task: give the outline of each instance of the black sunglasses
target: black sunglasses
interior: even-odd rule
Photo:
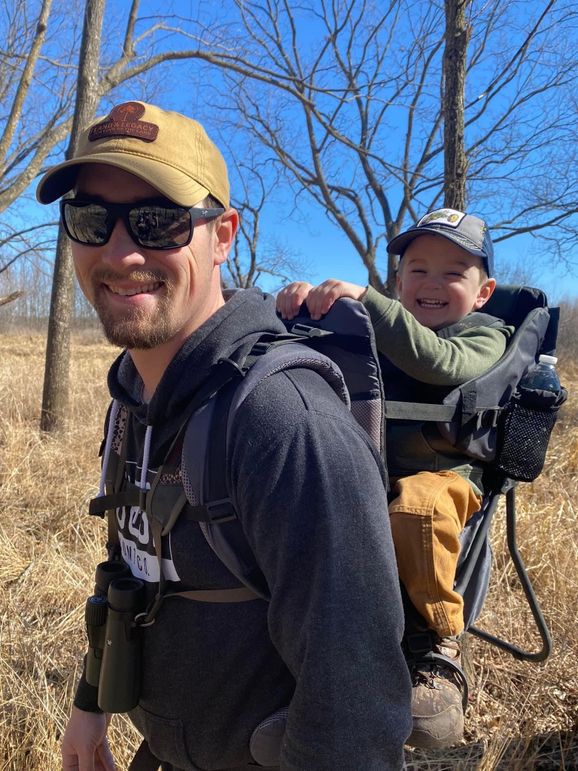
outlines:
[[[60,200],[61,219],[68,237],[76,243],[92,246],[102,246],[108,242],[118,219],[122,220],[128,232],[137,245],[149,249],[167,250],[185,246],[191,242],[195,223],[201,220],[212,219],[225,212],[224,208],[188,208],[166,202],[153,201],[140,201],[136,203],[112,203],[75,198]]]

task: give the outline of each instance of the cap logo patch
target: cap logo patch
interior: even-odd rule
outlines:
[[[127,102],[113,108],[106,119],[92,127],[89,133],[89,142],[111,137],[130,137],[149,142],[155,141],[158,135],[159,127],[155,124],[140,120],[145,110],[144,106],[136,102]]]
[[[417,224],[418,227],[434,223],[448,226],[456,229],[467,214],[451,209],[441,209],[429,213],[422,217]]]

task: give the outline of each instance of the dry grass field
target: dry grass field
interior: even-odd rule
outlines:
[[[97,451],[106,399],[105,372],[116,351],[98,340],[77,340],[73,347],[72,421],[67,433],[57,438],[42,437],[38,430],[45,346],[41,336],[7,335],[0,338],[0,679],[0,771],[54,771],[59,768],[59,738],[65,725],[85,643],[83,621],[85,598],[90,593],[94,565],[103,558],[104,525],[85,516],[86,506],[98,483]],[[543,664],[522,663],[472,637],[473,680],[465,745],[439,754],[408,753],[408,769],[578,769],[578,629],[575,618],[578,593],[578,531],[576,526],[578,499],[578,365],[562,366],[563,380],[572,392],[555,430],[546,469],[536,483],[518,486],[519,543],[553,637],[554,651]],[[496,517],[492,534],[495,556],[492,588],[479,625],[534,650],[538,645],[513,569],[507,557],[503,510]],[[111,740],[119,769],[125,769],[138,740],[124,718],[113,717]]]

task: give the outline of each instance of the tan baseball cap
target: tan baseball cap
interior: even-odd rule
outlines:
[[[77,151],[73,158],[55,166],[43,176],[36,191],[37,199],[44,204],[50,203],[73,189],[80,166],[92,163],[109,164],[131,173],[158,189],[161,194],[179,205],[191,207],[210,195],[218,200],[226,209],[229,205],[229,184],[226,164],[221,154],[200,123],[181,114],[138,101],[132,101],[115,106],[107,117],[98,119],[82,132]]]

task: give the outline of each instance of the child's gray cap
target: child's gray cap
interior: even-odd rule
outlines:
[[[413,227],[393,238],[388,244],[387,252],[394,255],[402,255],[409,243],[419,236],[428,233],[434,233],[452,241],[470,253],[481,258],[488,277],[492,276],[494,272],[494,254],[492,241],[485,221],[474,215],[447,208],[443,208],[427,213]]]

